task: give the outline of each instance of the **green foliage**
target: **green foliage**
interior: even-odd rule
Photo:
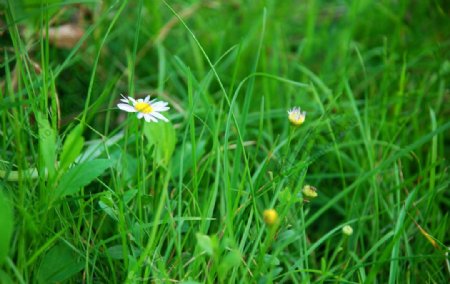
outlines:
[[[68,195],[72,195],[76,193],[83,187],[89,184],[98,177],[106,171],[114,163],[110,160],[102,159],[98,159],[81,163],[69,169],[62,177],[58,185],[55,190],[55,197],[63,197]]]
[[[11,239],[13,234],[13,229],[14,223],[12,207],[11,208],[10,202],[0,190],[0,217],[1,215],[0,222],[0,265],[4,262],[9,253],[11,243]]]
[[[63,281],[67,280],[76,274],[81,271],[84,265],[79,256],[67,245],[62,243],[54,246],[47,252],[43,258],[38,271],[37,276],[39,283],[59,283]]]
[[[448,170],[450,115],[448,100],[450,33],[449,6],[443,1],[321,1],[177,1],[76,1],[0,0],[0,83],[0,283],[166,283],[395,283],[399,282],[446,283],[450,274],[448,270],[449,180]],[[171,109],[163,114],[170,122],[147,122],[117,108],[121,94],[138,99],[148,96],[168,103]],[[291,127],[286,111],[298,106],[308,114],[300,127]],[[263,211],[270,208],[277,210],[278,226],[268,227],[263,220]],[[306,183],[317,188],[318,198],[302,199],[302,189]],[[353,235],[343,235],[342,228],[346,225],[353,227]]]
[[[48,172],[49,178],[51,180],[55,174],[56,170],[55,168],[56,158],[56,134],[54,130],[50,125],[47,118],[41,113],[37,113],[36,118],[38,124],[39,130],[38,129],[39,137],[39,153],[42,160],[45,168]]]
[[[241,261],[242,256],[238,250],[231,250],[231,251],[227,253],[221,258],[218,270],[219,270],[219,275],[222,275],[222,279],[224,279],[229,271],[234,268],[239,267],[237,266],[242,265],[242,259]]]
[[[100,197],[99,205],[100,207],[108,216],[117,221],[118,219],[118,215],[117,206],[114,201],[111,193],[107,192]]]
[[[14,283],[14,282],[10,276],[5,272],[1,270],[0,271],[0,282],[3,283]]]
[[[153,150],[157,163],[163,165],[167,165],[171,158],[175,148],[176,142],[176,134],[172,124],[170,122],[166,123],[149,123],[144,125],[143,131],[145,136],[147,140],[147,151]]]
[[[179,175],[184,176],[199,160],[204,154],[206,149],[205,150],[206,142],[204,141],[199,141],[196,145],[196,149],[193,149],[193,145],[188,141],[183,147],[176,149],[173,159],[174,163],[172,167],[172,176],[175,178],[179,176]],[[180,174],[180,169],[182,171]],[[192,154],[195,153],[195,156]]]
[[[212,256],[216,254],[217,254],[218,245],[218,241],[216,237],[214,237],[212,238],[207,235],[202,235],[204,234],[197,233],[196,236],[199,247],[204,251],[207,255]]]
[[[84,138],[82,135],[83,130],[81,125],[77,125],[71,130],[65,139],[60,157],[60,161],[59,170],[64,171],[72,164],[81,152],[84,144]]]

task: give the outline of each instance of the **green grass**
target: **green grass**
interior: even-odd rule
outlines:
[[[449,252],[449,142],[450,20],[446,1],[269,1],[74,1],[2,0],[0,8],[0,283],[327,283],[446,283],[450,276]],[[116,108],[122,93],[139,99],[149,94],[170,104],[169,122],[148,123]],[[64,49],[46,37],[53,28],[69,22],[84,29],[82,37]],[[301,127],[290,126],[286,111],[298,105],[308,113]],[[279,214],[279,225],[265,225],[262,211],[273,207]],[[317,187],[318,197],[307,201],[301,190],[307,184]],[[343,234],[342,229],[346,224],[354,228],[351,237]]]

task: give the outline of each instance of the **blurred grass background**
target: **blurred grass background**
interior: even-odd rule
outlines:
[[[449,1],[369,1],[75,1],[1,0],[0,5],[0,138],[1,202],[5,202],[3,216],[12,216],[3,233],[4,260],[0,265],[0,283],[76,283],[202,282],[298,283],[321,282],[382,283],[445,283],[449,277],[448,242],[450,197],[448,193],[450,40]],[[121,93],[140,98],[148,94],[169,102],[171,124],[148,125],[115,108]],[[105,169],[85,183],[73,181],[73,192],[56,194],[73,174],[74,165],[90,162]],[[286,111],[296,105],[307,111],[306,123],[296,130],[288,124]],[[280,227],[272,231],[263,224],[262,211],[273,206],[280,213]],[[305,183],[318,188],[319,197],[303,205],[301,189]],[[348,222],[354,229],[353,235],[345,238],[340,230]]]

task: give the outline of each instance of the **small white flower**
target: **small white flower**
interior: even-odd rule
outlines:
[[[150,96],[148,96],[144,99],[139,99],[135,100],[134,98],[130,97],[126,98],[122,95],[123,98],[119,101],[124,102],[117,105],[118,108],[127,112],[137,112],[137,118],[139,119],[144,118],[148,122],[158,122],[158,120],[162,120],[168,122],[169,120],[160,113],[169,110],[168,103],[166,102],[154,100],[150,101]]]
[[[305,120],[306,112],[301,112],[301,109],[298,107],[294,107],[293,109],[288,111],[288,118],[291,123],[296,126],[300,126]]]

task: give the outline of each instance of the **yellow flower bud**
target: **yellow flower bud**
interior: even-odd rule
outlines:
[[[347,236],[351,236],[353,233],[353,228],[349,225],[345,225],[342,229],[343,234]]]
[[[305,185],[302,190],[302,192],[304,197],[312,199],[317,197],[318,196],[317,189],[314,187],[309,185]]]
[[[273,209],[266,209],[268,210],[264,210],[263,215],[264,222],[269,226],[276,225],[274,224],[278,223],[278,213]]]

